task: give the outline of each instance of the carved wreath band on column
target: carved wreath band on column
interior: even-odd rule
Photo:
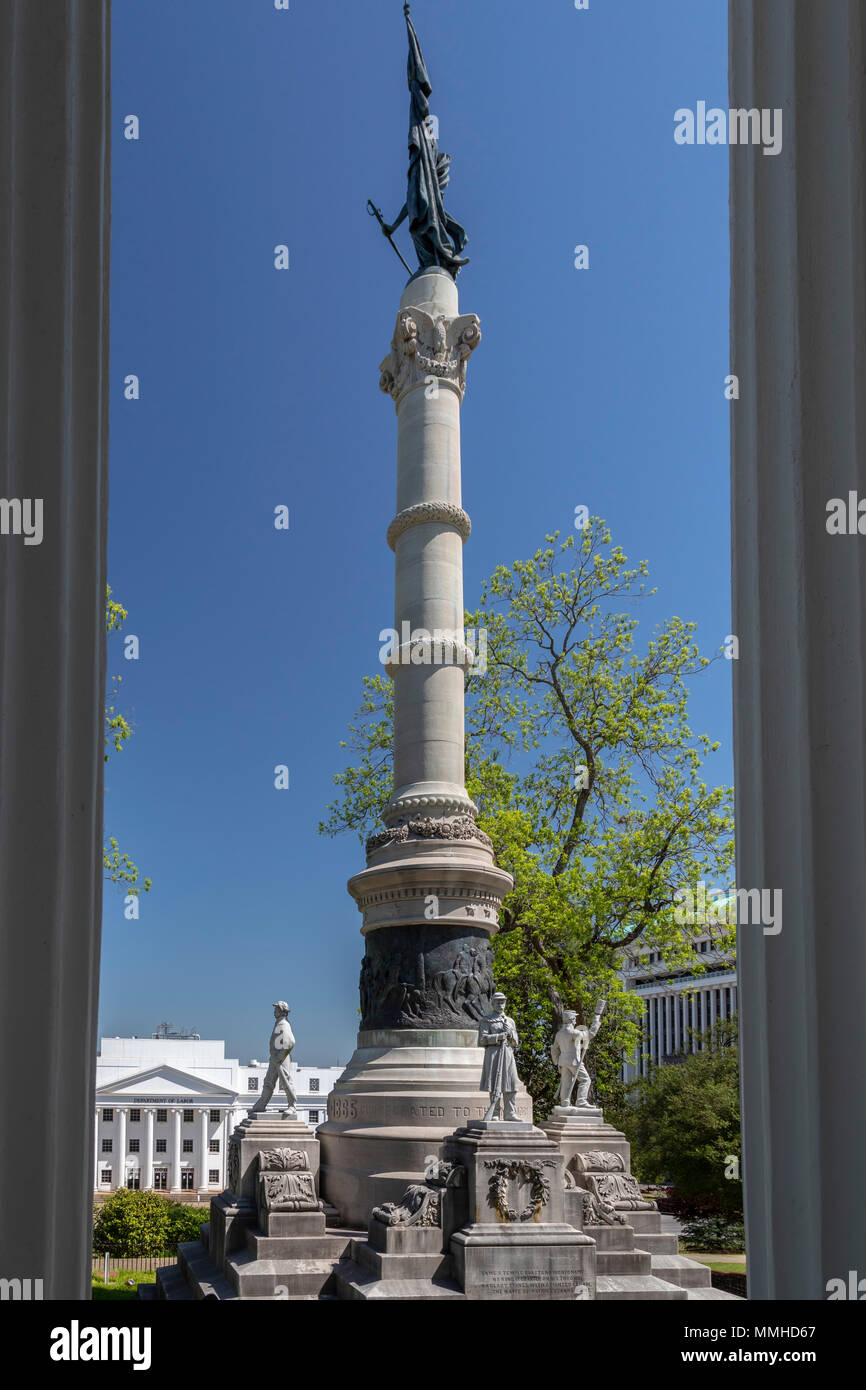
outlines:
[[[399,512],[390,523],[387,533],[387,543],[392,550],[396,550],[396,542],[403,533],[413,525],[435,522],[441,522],[454,527],[460,535],[464,543],[468,540],[471,530],[471,521],[467,513],[460,507],[452,503],[431,501],[416,504]]]

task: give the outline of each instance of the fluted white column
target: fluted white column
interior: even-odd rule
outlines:
[[[100,1140],[99,1135],[100,1110],[97,1107],[94,1117],[94,1172],[93,1187],[95,1191],[99,1185]]]
[[[127,1175],[126,1153],[127,1143],[127,1114],[125,1106],[116,1111],[117,1125],[117,1142],[119,1167],[116,1186],[125,1186]]]
[[[171,1110],[171,1168],[169,1177],[170,1189],[174,1192],[180,1191],[181,1153],[181,1130],[182,1112],[180,1108],[174,1106]]]
[[[1,1274],[42,1279],[45,1300],[89,1300],[94,1147],[90,1124],[95,1100],[96,1028],[102,883],[105,548],[107,512],[109,179],[109,2],[34,5],[31,0],[6,0],[0,8],[0,183],[4,213],[0,221],[0,365],[0,497],[43,507],[40,543],[26,544],[24,534],[0,536],[0,956],[0,1095],[15,1098],[15,1122],[0,1129],[0,1190],[4,1195]],[[35,1084],[21,1085],[22,1039]],[[17,1200],[25,1161],[28,1199]]]
[[[740,399],[731,405],[734,631],[739,637],[739,659],[733,662],[737,884],[782,892],[783,926],[776,936],[746,924],[738,932],[746,1227],[751,1299],[824,1300],[828,1281],[866,1273],[866,1210],[862,1190],[866,1159],[866,939],[862,924],[866,893],[866,639],[866,541],[856,526],[857,500],[866,497],[864,402],[866,398],[866,33],[863,0],[732,0],[729,26],[731,107],[783,108],[784,150],[773,158],[752,147],[731,149],[732,373],[739,375]],[[843,535],[827,530],[831,499],[840,499],[847,519]],[[854,532],[848,533],[849,494],[853,494]]]
[[[206,1190],[208,1186],[209,1146],[208,1136],[209,1112],[207,1108],[200,1108],[200,1136],[201,1166],[198,1185],[199,1190]]]
[[[144,1150],[142,1168],[142,1187],[146,1190],[153,1187],[154,1146],[154,1109],[149,1106],[145,1112],[145,1127]]]

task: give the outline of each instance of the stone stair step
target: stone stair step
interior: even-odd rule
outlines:
[[[637,1242],[641,1248],[648,1251],[653,1255],[676,1255],[680,1252],[677,1234],[666,1232],[641,1232]]]
[[[193,1301],[194,1296],[186,1280],[177,1265],[159,1267],[156,1272],[156,1280],[155,1285],[151,1286],[155,1291],[155,1297],[160,1300],[173,1301]],[[142,1290],[145,1286],[139,1286],[139,1298],[143,1297]]]
[[[246,1248],[256,1260],[330,1259],[337,1262],[347,1250],[350,1243],[346,1238],[331,1235],[315,1236],[267,1236],[255,1229],[248,1229],[246,1236]]]
[[[648,1252],[641,1249],[625,1250],[597,1251],[597,1275],[649,1275],[655,1272],[653,1257]]]
[[[656,1301],[686,1301],[688,1296],[685,1289],[652,1275],[621,1275],[617,1276],[599,1276],[597,1280],[597,1301],[651,1300]]]
[[[661,1233],[661,1214],[657,1211],[631,1211],[622,1213],[626,1217],[626,1221],[636,1233]]]
[[[679,1255],[661,1254],[652,1256],[652,1273],[662,1278],[686,1288],[710,1287],[712,1283],[711,1272],[707,1266]]]
[[[451,1258],[440,1250],[435,1253],[390,1254],[377,1249],[367,1242],[353,1241],[351,1255],[354,1262],[369,1272],[377,1279],[420,1280],[442,1278],[449,1278],[451,1274]]]
[[[738,1295],[710,1286],[711,1287],[689,1288],[686,1291],[689,1300],[708,1301],[730,1300],[739,1301],[744,1301]]]
[[[462,1300],[466,1297],[457,1284],[451,1279],[429,1280],[393,1279],[379,1280],[372,1272],[353,1261],[344,1261],[335,1274],[336,1296],[342,1300],[362,1300],[377,1301],[394,1299],[404,1301],[413,1301],[433,1299]]]
[[[198,1242],[182,1244],[178,1246],[178,1269],[195,1298],[204,1299],[214,1298],[220,1301],[236,1299],[237,1295],[231,1285],[223,1276],[205,1248]]]
[[[603,1225],[590,1227],[592,1238],[596,1241],[597,1251],[627,1250],[629,1251],[635,1248],[635,1233],[633,1228],[629,1225],[616,1224],[611,1226]]]
[[[273,1298],[278,1287],[286,1290],[284,1297],[291,1299],[307,1296],[318,1297],[332,1279],[338,1263],[331,1259],[257,1260],[248,1249],[229,1256],[226,1265],[231,1284],[238,1295],[244,1298],[254,1297]]]

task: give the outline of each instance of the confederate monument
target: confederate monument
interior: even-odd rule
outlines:
[[[367,865],[347,885],[360,910],[365,948],[360,977],[361,1018],[357,1050],[329,1098],[327,1123],[320,1127],[323,1193],[348,1223],[366,1227],[373,1207],[399,1200],[439,1143],[459,1124],[485,1115],[490,1103],[480,1080],[484,1054],[478,1045],[479,1022],[493,1011],[492,935],[497,929],[499,907],[513,880],[494,863],[491,841],[476,825],[477,811],[464,786],[464,682],[474,659],[464,628],[462,549],[471,532],[461,493],[460,415],[470,358],[482,340],[478,317],[459,310],[456,280],[466,236],[441,203],[450,164],[439,151],[428,101],[432,85],[407,11],[410,162],[405,212],[420,264],[400,296],[389,354],[380,365],[380,388],[393,403],[397,422],[397,504],[386,535],[395,556],[394,644],[387,665],[394,693],[393,792],[383,814],[384,828],[367,840]],[[531,1111],[529,1097],[518,1085],[515,1112],[528,1121]]]
[[[287,1101],[287,1110],[283,1113],[291,1117],[296,1117],[296,1096],[292,1085],[289,1067],[290,1054],[295,1045],[295,1039],[288,1021],[289,1005],[282,1000],[273,1005],[275,1020],[269,1043],[269,1065],[263,1084],[261,1094],[249,1113],[254,1114],[265,1111],[277,1085],[281,1086]]]

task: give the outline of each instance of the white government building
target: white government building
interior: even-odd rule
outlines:
[[[150,1038],[102,1038],[97,1059],[95,1131],[95,1194],[105,1194],[122,1186],[175,1193],[212,1193],[225,1189],[228,1140],[234,1127],[243,1119],[261,1090],[268,1063],[254,1060],[245,1065],[225,1056],[225,1041],[200,1039],[197,1035],[160,1033]],[[314,1129],[326,1118],[327,1097],[343,1067],[302,1066],[290,1063],[299,1117]],[[276,1112],[285,1107],[285,1096],[277,1090],[267,1108]]]
[[[623,1079],[627,1081],[648,1073],[650,1064],[674,1063],[687,1053],[697,1051],[702,1045],[698,1035],[737,1013],[737,978],[735,953],[721,949],[708,931],[695,936],[692,946],[704,969],[697,975],[687,964],[671,966],[660,951],[643,948],[630,948],[620,971],[625,986],[645,1000],[641,1056],[624,1063]]]

